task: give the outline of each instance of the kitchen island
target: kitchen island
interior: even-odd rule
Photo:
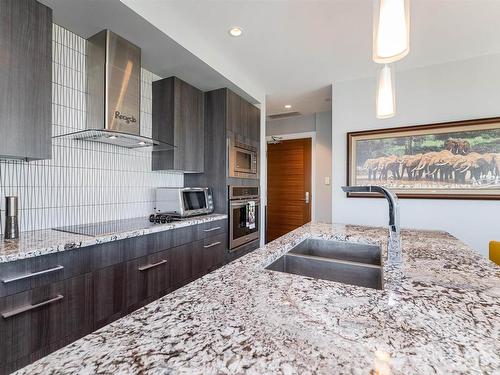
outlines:
[[[24,374],[75,373],[246,373],[321,374],[344,373],[416,374],[443,373],[498,373],[500,365],[500,268],[445,232],[402,230],[404,266],[402,274],[388,266],[384,266],[384,290],[371,289],[266,270],[268,265],[306,238],[310,237],[378,244],[385,250],[387,229],[344,225],[308,224],[223,267],[20,370]]]

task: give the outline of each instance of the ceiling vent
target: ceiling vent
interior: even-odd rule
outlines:
[[[269,115],[268,118],[272,120],[278,119],[282,119],[292,117],[300,116],[301,114],[301,113],[297,111],[294,111],[292,112],[281,113],[277,114]]]

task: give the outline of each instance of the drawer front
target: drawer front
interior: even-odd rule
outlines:
[[[27,291],[6,297],[0,298],[0,334],[2,338],[0,342],[0,360],[4,366],[50,346],[68,336],[82,336],[92,331],[92,310],[91,279],[90,273]]]
[[[227,246],[227,237],[226,233],[222,233],[222,234],[204,239],[203,247],[202,251],[203,267],[204,273],[209,272],[223,265],[224,261],[224,257],[226,252]]]
[[[201,234],[200,225],[190,225],[192,226],[183,227],[172,230],[172,247],[180,246],[201,239]]]
[[[170,265],[169,252],[166,251],[139,258],[127,262],[126,268],[125,304],[125,308],[126,312],[130,312],[152,301],[157,298],[169,289],[170,283],[170,274],[169,269]]]
[[[199,226],[199,230],[201,231],[200,236],[200,238],[204,238],[211,237],[219,235],[223,233],[227,233],[227,229],[228,225],[227,219],[222,219],[224,220],[219,220],[211,222],[204,223]]]
[[[86,273],[90,271],[90,253],[88,248],[84,248],[44,255],[8,263],[0,264],[0,297],[6,296],[53,283],[62,280]]]

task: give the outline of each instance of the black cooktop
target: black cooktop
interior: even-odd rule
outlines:
[[[165,224],[153,223],[146,217],[142,217],[140,218],[126,219],[78,225],[53,228],[53,229],[58,231],[83,235],[94,237],[104,235],[151,228],[159,225],[163,225]]]

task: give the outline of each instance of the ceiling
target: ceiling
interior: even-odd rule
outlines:
[[[86,38],[106,28],[115,32],[141,47],[142,53],[142,67],[162,77],[176,76],[202,90],[206,91],[224,87],[228,87],[253,103],[258,101],[228,79],[131,10],[119,0],[39,0],[53,9],[53,18],[55,23],[70,30],[82,37]]]
[[[292,104],[292,109],[305,113],[326,110],[332,107],[328,100],[331,93],[330,85],[335,82],[367,77],[375,77],[377,66],[371,59],[372,37],[372,0],[289,1],[223,0],[202,1],[198,0],[122,0],[126,4],[177,41],[190,35],[203,49],[212,51],[228,63],[239,68],[240,72],[264,90],[267,95],[267,114],[284,112],[284,104]],[[411,5],[411,50],[409,56],[397,64],[397,69],[407,69],[500,52],[500,0],[412,0]],[[245,29],[241,38],[231,38],[228,34],[228,28],[236,25]],[[189,49],[196,54],[196,48]]]

